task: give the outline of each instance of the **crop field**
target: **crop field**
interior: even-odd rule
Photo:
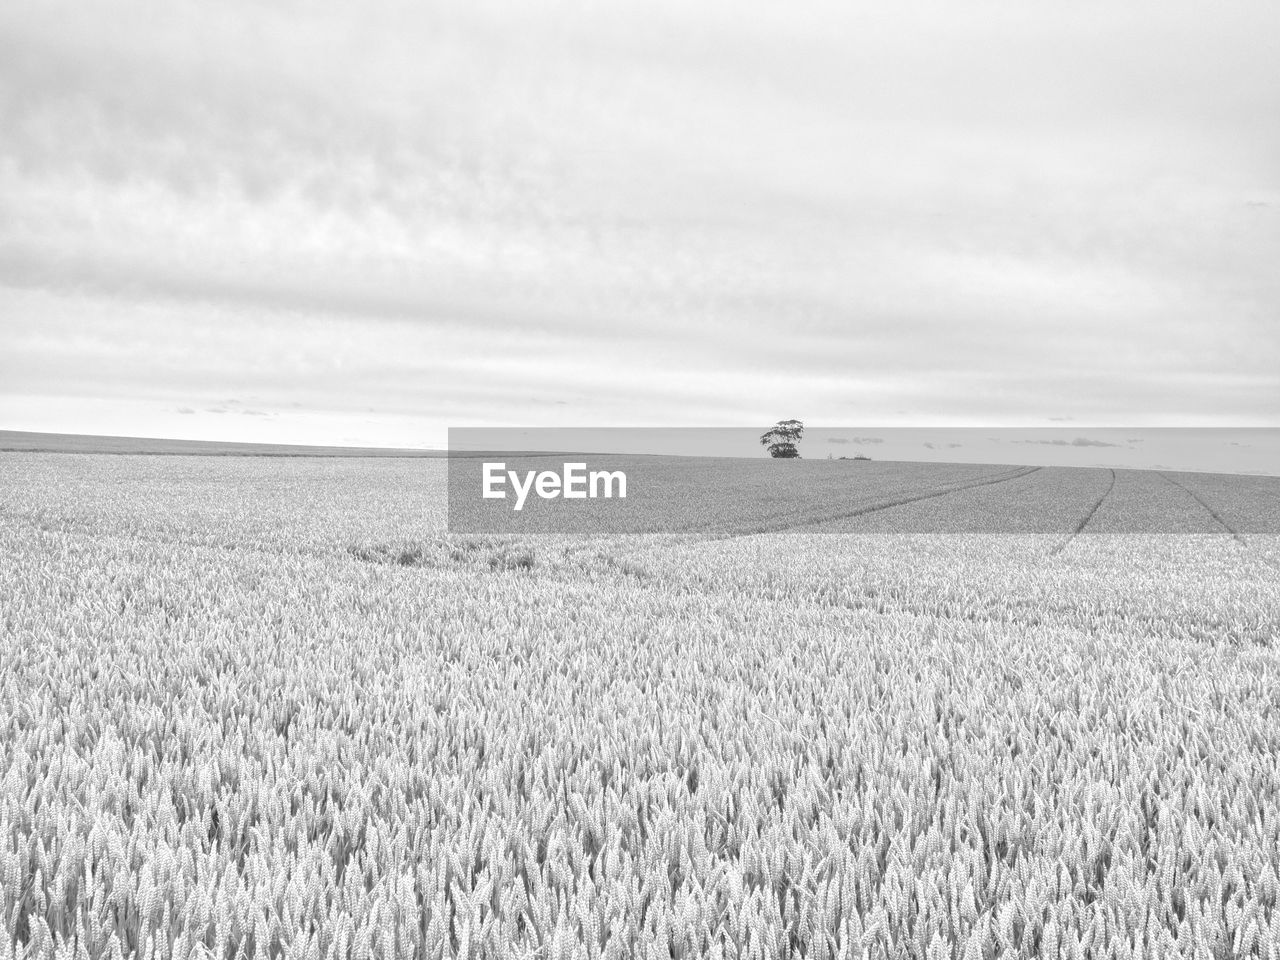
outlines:
[[[523,534],[697,533],[717,537],[778,533],[1016,533],[1073,536],[1079,533],[1208,533],[1280,535],[1280,478],[1179,473],[1163,471],[951,463],[752,460],[618,456],[592,462],[592,469],[620,470],[631,479],[627,500],[596,500],[589,504],[527,497],[520,512],[512,510],[512,501],[481,499],[482,463],[479,459],[454,460],[448,467],[450,526],[456,532]],[[545,456],[504,459],[504,466],[521,475],[548,468]]]
[[[799,462],[771,479],[741,472],[720,512],[690,511],[679,534],[565,536],[447,534],[445,463],[437,460],[119,456],[0,453],[0,958],[544,958],[550,960],[613,958],[1280,958],[1280,479],[985,466]]]

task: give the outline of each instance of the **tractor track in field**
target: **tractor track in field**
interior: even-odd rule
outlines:
[[[773,527],[713,536],[712,540],[731,539],[765,534],[788,532],[802,528],[858,517],[897,507],[953,494],[980,487],[993,485],[1020,479],[1035,473],[1043,468],[1037,466],[1019,468],[1001,474],[958,483],[884,501],[878,501],[850,511]]]
[[[1068,547],[1085,529],[1103,503],[1113,492],[1116,481],[1116,475],[1115,470],[1109,468],[1110,480],[1108,487],[1103,493],[1093,504],[1077,524],[1074,530],[1062,541],[1057,544],[1049,553],[1050,557],[1056,556]]]
[[[1160,476],[1170,483],[1178,488],[1191,497],[1207,511],[1212,518],[1216,522],[1238,542],[1242,544],[1246,543],[1245,539],[1233,526],[1226,522],[1216,510],[1196,492],[1161,471]]]

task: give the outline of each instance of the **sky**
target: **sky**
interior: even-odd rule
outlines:
[[[448,427],[764,426],[787,416],[820,426],[1280,427],[1280,5],[1273,2],[915,0],[893,3],[642,0],[361,4],[118,0],[103,5],[13,0],[0,6],[0,429],[345,445],[443,446]]]

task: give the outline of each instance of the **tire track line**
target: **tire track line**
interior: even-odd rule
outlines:
[[[728,534],[710,539],[734,539],[749,536],[786,532],[805,527],[854,518],[909,504],[932,499],[976,488],[1017,480],[1039,471],[1040,466],[1022,468],[995,476],[960,483],[887,501],[880,501],[848,512],[797,522],[776,527]]]
[[[1160,476],[1190,496],[1205,509],[1214,520],[1239,543],[1246,544],[1245,540],[1235,528],[1226,522],[1214,508],[1193,490],[1161,471]]]
[[[1066,539],[1062,541],[1049,552],[1050,557],[1056,556],[1074,541],[1085,529],[1103,503],[1113,492],[1116,481],[1116,475],[1115,470],[1109,468],[1110,480],[1108,487],[1100,497],[1093,504]]]

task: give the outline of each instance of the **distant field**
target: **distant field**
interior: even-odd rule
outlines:
[[[1074,535],[1102,533],[1175,534],[1280,534],[1280,478],[1093,468],[903,462],[610,456],[590,459],[591,469],[621,470],[630,480],[626,500],[575,501],[527,499],[519,513],[512,510],[512,500],[482,500],[480,461],[452,462],[449,467],[450,526],[455,532],[529,534],[699,533],[716,536],[743,536],[766,533],[969,533]],[[504,464],[519,474],[548,466],[541,460],[508,456]]]
[[[253,456],[334,457],[440,457],[446,455],[444,451],[406,449],[293,445],[64,434],[0,430],[0,452],[40,452],[118,454]]]
[[[717,515],[702,504],[681,515],[683,533],[633,536],[448,535],[444,459],[8,455],[0,467],[0,955],[118,957],[493,958],[787,958],[1276,957],[1280,948],[1280,537],[1263,534],[1277,487],[1263,478],[856,462],[691,466],[690,492],[735,483]],[[1016,534],[897,532],[1003,521],[1012,512],[1045,528]],[[1177,532],[1143,536],[1170,515]]]

